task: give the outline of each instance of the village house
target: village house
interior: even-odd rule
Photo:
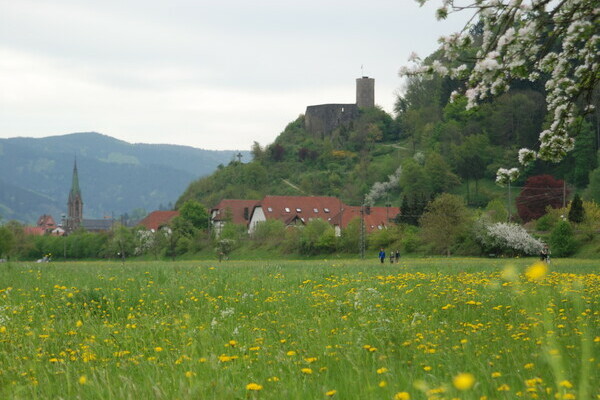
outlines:
[[[287,226],[304,225],[313,219],[322,219],[330,223],[333,217],[342,211],[344,205],[339,199],[334,197],[314,196],[267,196],[254,207],[248,226],[250,233],[252,233],[260,222],[266,221],[272,219],[276,219],[281,221]]]
[[[211,225],[217,237],[226,223],[230,223],[247,226],[250,220],[250,216],[255,206],[259,204],[258,200],[223,199],[214,207],[210,211]]]
[[[142,226],[149,230],[154,232],[167,225],[171,222],[173,218],[179,216],[179,211],[153,211],[138,223],[138,226]]]
[[[336,236],[340,236],[342,230],[346,228],[351,221],[358,218],[362,218],[366,232],[370,233],[376,230],[380,230],[388,228],[392,222],[400,212],[400,208],[396,207],[384,207],[366,206],[362,207],[358,206],[349,206],[345,205],[341,212],[333,218],[331,222],[335,229]]]

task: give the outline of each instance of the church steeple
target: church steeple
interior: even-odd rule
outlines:
[[[77,229],[81,224],[83,217],[83,203],[79,183],[77,167],[76,161],[75,159],[72,180],[72,184],[68,199],[68,208],[67,227],[67,231],[71,232]]]

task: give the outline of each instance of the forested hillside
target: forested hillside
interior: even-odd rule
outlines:
[[[470,206],[485,206],[494,199],[506,199],[506,191],[494,183],[498,168],[517,164],[517,153],[520,148],[534,146],[547,118],[544,93],[542,83],[517,82],[509,92],[483,103],[476,109],[467,110],[465,97],[449,103],[450,94],[459,84],[449,78],[435,78],[430,80],[414,77],[409,80],[397,102],[394,117],[379,109],[362,110],[359,118],[347,127],[341,127],[323,139],[314,137],[305,131],[303,116],[290,123],[274,142],[263,148],[256,142],[253,149],[254,161],[247,164],[232,162],[209,176],[193,182],[177,203],[193,198],[210,207],[223,198],[259,199],[265,195],[336,195],[349,204],[361,204],[376,182],[384,182],[401,167],[398,186],[375,198],[377,203],[400,206],[405,195],[409,200],[428,199],[433,195],[444,192],[462,194]],[[527,178],[534,175],[549,174],[566,181],[575,191],[583,191],[588,186],[590,173],[596,169],[599,131],[598,114],[593,114],[580,121],[575,150],[559,164],[537,161],[526,170],[514,184],[516,194]],[[598,189],[590,188],[588,198],[593,198]]]
[[[84,218],[98,218],[113,215],[117,217],[122,214],[144,209],[150,211],[161,207],[166,208],[172,205],[191,181],[214,171],[220,163],[228,163],[238,151],[212,151],[183,146],[139,144],[132,144],[93,132],[87,132],[36,139],[32,138],[20,138],[0,139],[0,217],[4,222],[14,219],[27,223],[34,223],[41,214],[51,214],[57,220],[66,212],[67,198],[71,183],[74,160],[77,159],[84,204]],[[249,152],[243,152],[247,160]]]

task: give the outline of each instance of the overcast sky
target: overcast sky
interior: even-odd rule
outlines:
[[[51,0],[0,0],[0,138],[20,136],[41,137],[78,132],[95,131],[130,142],[182,144],[207,149],[249,149],[253,141],[267,145],[310,104],[355,103],[355,79],[365,74],[375,79],[375,103],[392,113],[396,92],[403,87],[397,73],[413,51],[423,57],[436,50],[438,37],[459,30],[467,16],[457,16],[442,22],[435,20],[435,0],[432,5],[420,8],[414,0],[309,0],[297,1],[275,0],[223,0],[219,1],[189,0]]]

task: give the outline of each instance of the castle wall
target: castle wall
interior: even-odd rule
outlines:
[[[307,132],[311,133],[314,137],[322,139],[337,128],[343,125],[347,125],[359,116],[359,107],[355,104],[325,104],[319,105],[308,106],[305,113],[305,128]]]

